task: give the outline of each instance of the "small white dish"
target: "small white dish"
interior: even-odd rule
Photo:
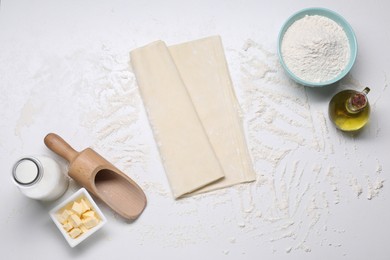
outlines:
[[[74,247],[83,241],[94,233],[102,227],[107,221],[105,217],[92,198],[85,188],[81,188],[76,192],[64,201],[52,209],[49,213],[51,218],[62,234],[70,246]],[[64,228],[58,219],[58,214],[64,209],[69,207],[72,203],[72,202],[80,200],[83,197],[91,207],[91,208],[95,213],[99,219],[99,223],[95,226],[73,239],[69,234]]]

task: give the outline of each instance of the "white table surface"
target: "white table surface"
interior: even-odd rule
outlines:
[[[390,126],[388,118],[389,100],[388,78],[390,74],[389,1],[384,1],[161,1],[89,0],[47,1],[0,0],[0,107],[1,113],[0,138],[0,155],[2,173],[0,178],[0,229],[1,259],[101,259],[109,257],[116,259],[383,259],[390,259],[389,233],[390,219],[388,177],[390,162],[388,154]],[[160,39],[171,45],[211,35],[221,35],[233,82],[243,111],[243,121],[258,178],[256,182],[177,201],[172,198],[129,63],[129,50]],[[104,228],[75,248],[70,248],[48,216],[48,210],[80,187],[72,181],[66,194],[58,202],[44,203],[28,199],[21,194],[11,181],[11,167],[18,158],[27,155],[47,155],[57,159],[65,168],[67,164],[44,146],[43,139],[48,132],[57,132],[79,150],[92,147],[139,183],[148,197],[148,206],[137,222],[127,223],[98,201],[109,222]],[[359,44],[358,58],[349,76],[336,85],[321,89],[304,88],[289,81],[278,64],[276,57],[276,42],[280,27],[291,14],[301,9],[316,6],[329,8],[343,15],[354,28]],[[361,133],[353,135],[344,134],[334,128],[327,116],[327,105],[332,95],[345,88],[362,89],[367,85],[371,87],[369,98],[372,108],[370,123]]]

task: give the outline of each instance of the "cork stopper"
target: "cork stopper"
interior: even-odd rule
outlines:
[[[367,86],[362,92],[358,92],[352,95],[350,99],[349,97],[348,104],[348,110],[350,110],[350,112],[357,112],[366,107],[368,103],[368,100],[366,95],[369,93],[370,90]]]

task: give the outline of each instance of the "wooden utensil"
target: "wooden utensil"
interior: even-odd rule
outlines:
[[[136,219],[143,211],[146,205],[146,196],[140,187],[130,178],[90,148],[88,148],[80,152],[75,150],[59,136],[51,132],[44,138],[44,142],[48,148],[69,162],[69,176],[94,195],[105,203],[116,212],[125,218],[131,220]]]

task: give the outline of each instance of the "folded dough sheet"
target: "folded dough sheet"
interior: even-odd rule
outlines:
[[[140,91],[168,179],[175,198],[196,194],[255,180],[255,175],[246,143],[239,114],[239,108],[230,77],[220,37],[214,36],[198,40],[167,47],[164,42],[158,41],[134,50],[130,53],[132,65],[136,76]]]

